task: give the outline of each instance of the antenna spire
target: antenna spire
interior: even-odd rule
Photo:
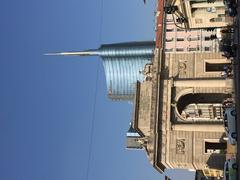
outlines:
[[[71,52],[63,52],[51,53],[47,53],[43,55],[59,56],[92,56],[99,55],[99,52],[96,50],[89,50],[85,51]]]

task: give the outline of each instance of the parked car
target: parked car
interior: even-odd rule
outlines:
[[[237,4],[235,0],[224,0],[224,3],[229,16],[233,17],[237,15]]]
[[[232,158],[225,161],[224,168],[224,180],[237,180],[237,167],[236,158],[232,157]]]
[[[224,110],[224,125],[228,138],[229,143],[233,145],[235,145],[237,141],[236,123],[236,112],[235,107],[225,107]]]

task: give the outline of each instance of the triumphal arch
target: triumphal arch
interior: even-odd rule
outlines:
[[[153,166],[161,172],[166,168],[179,168],[200,170],[205,169],[222,169],[225,159],[226,140],[224,140],[225,132],[224,134],[222,101],[227,98],[231,97],[233,89],[233,84],[232,79],[224,76],[224,69],[231,63],[218,52],[170,53],[163,54],[161,49],[156,49],[153,61],[145,66],[143,73],[145,77],[144,82],[137,82],[133,118],[130,130],[127,137],[127,144],[128,148],[142,148],[146,150],[149,159]]]

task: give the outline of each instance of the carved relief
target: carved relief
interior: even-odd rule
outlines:
[[[177,139],[176,144],[176,153],[179,154],[184,154],[185,152],[185,139]]]
[[[152,77],[152,71],[153,67],[152,69],[152,64],[149,63],[145,65],[144,69],[141,73],[145,76],[145,81],[151,81]]]
[[[179,65],[179,74],[182,75],[186,75],[187,71],[187,63],[186,65],[187,62],[186,61],[182,62],[180,60]]]

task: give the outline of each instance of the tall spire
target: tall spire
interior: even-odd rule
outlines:
[[[131,42],[123,43],[109,44],[105,44],[100,47],[101,48],[74,52],[65,52],[49,53],[44,54],[46,55],[51,55],[70,56],[99,56],[103,58],[112,57],[116,57],[114,58],[121,57],[152,57],[153,53],[154,43],[153,41],[147,41],[143,42]]]
[[[105,72],[106,80],[108,91],[109,98],[116,100],[133,100],[135,92],[135,83],[138,81],[143,81],[144,77],[139,72],[144,69],[145,64],[150,63],[153,56],[153,53],[155,42],[151,41],[145,41],[141,42],[129,42],[110,44],[105,44],[101,46],[97,49],[92,49],[83,51],[71,52],[47,53],[46,55],[74,56],[97,56],[101,57],[103,64]]]
[[[99,51],[97,50],[88,50],[84,51],[70,52],[65,52],[49,53],[44,54],[46,55],[50,55],[57,56],[55,55],[66,56],[95,56],[99,55]]]

